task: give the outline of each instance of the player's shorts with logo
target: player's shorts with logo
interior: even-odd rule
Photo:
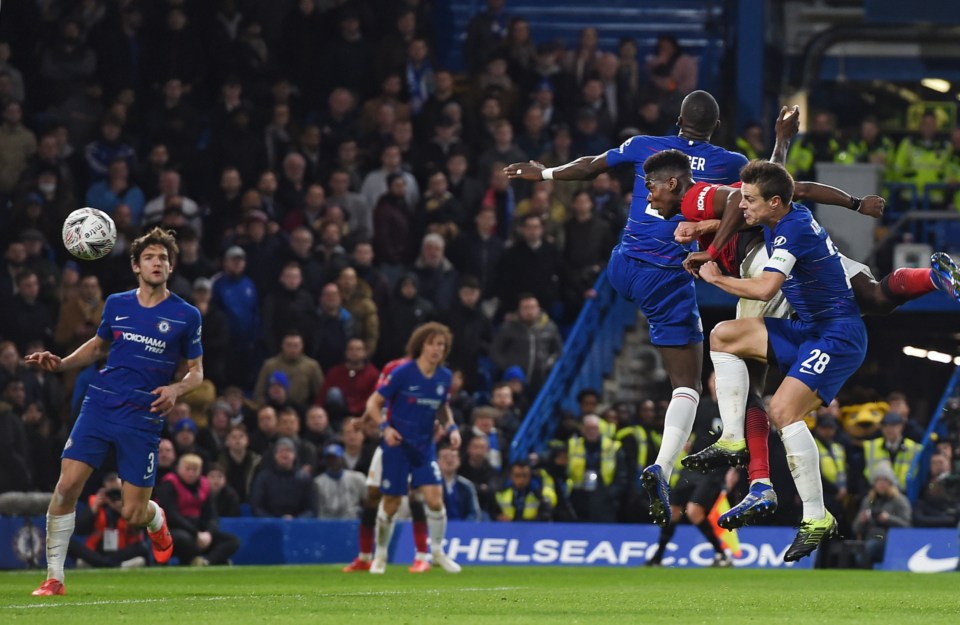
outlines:
[[[607,275],[610,282],[620,295],[637,304],[649,323],[651,344],[659,346],[681,346],[703,341],[702,325],[696,301],[696,292],[693,277],[680,267],[673,269],[661,267],[632,258],[623,253],[619,245],[613,249],[607,268]]]
[[[442,483],[442,479],[433,444],[426,448],[420,448],[404,443],[391,447],[382,442],[382,478],[379,483],[381,492],[388,495],[406,495],[409,487],[414,489],[426,485],[438,485]]]
[[[111,447],[115,448],[119,477],[124,481],[140,487],[151,487],[156,483],[157,457],[162,420],[150,412],[129,405],[107,406],[96,396],[88,393],[81,406],[80,413],[62,453],[62,457],[83,462],[95,468],[99,468]]]
[[[786,375],[800,380],[818,395],[825,405],[830,403],[844,383],[861,365],[865,357],[867,346],[867,336],[865,326],[860,318],[845,318],[812,324],[790,319],[783,319],[766,317],[764,321],[767,329],[769,344],[779,368]]]

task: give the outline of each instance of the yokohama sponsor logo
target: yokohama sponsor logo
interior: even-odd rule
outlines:
[[[143,344],[147,351],[153,353],[162,353],[167,349],[166,341],[130,332],[122,332],[122,337],[124,341],[129,341]]]

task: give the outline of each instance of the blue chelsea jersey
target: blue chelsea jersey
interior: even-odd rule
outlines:
[[[840,255],[827,232],[818,223],[807,208],[798,204],[792,204],[792,208],[772,229],[764,227],[765,243],[770,259],[763,270],[780,272],[788,277],[780,289],[787,300],[795,310],[800,320],[807,323],[848,318],[859,318],[860,314],[851,286],[843,268]]]
[[[677,136],[654,136],[638,135],[627,140],[620,146],[606,152],[607,165],[611,167],[631,161],[635,166],[635,181],[629,214],[620,243],[622,251],[629,256],[651,264],[672,268],[680,267],[691,247],[674,242],[674,233],[677,223],[684,220],[680,214],[666,221],[647,203],[648,192],[644,185],[643,162],[658,151],[676,149],[690,156],[692,173],[695,181],[716,184],[732,184],[739,181],[739,172],[748,161],[744,156],[704,142],[694,141]]]
[[[452,374],[448,368],[439,366],[430,378],[425,377],[414,359],[394,368],[385,381],[377,390],[386,400],[389,424],[402,435],[405,443],[420,449],[429,447],[433,443],[434,425],[437,411],[448,403]]]
[[[150,393],[158,387],[170,384],[181,359],[195,359],[202,356],[201,337],[202,333],[200,311],[172,292],[165,300],[150,308],[144,307],[139,303],[135,290],[110,295],[106,300],[97,336],[111,344],[106,365],[90,386],[90,393],[97,396],[104,406],[147,410],[156,397]]]

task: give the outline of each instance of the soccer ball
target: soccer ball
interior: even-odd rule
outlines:
[[[109,215],[97,209],[87,207],[74,210],[65,220],[62,231],[62,237],[65,248],[75,257],[85,260],[95,260],[103,257],[110,253],[114,246],[117,238],[117,232],[115,224]]]

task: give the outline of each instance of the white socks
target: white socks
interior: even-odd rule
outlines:
[[[723,426],[720,441],[727,442],[745,441],[744,428],[747,397],[749,392],[749,377],[746,364],[742,359],[732,354],[721,352],[711,351],[710,355],[716,372],[716,388],[719,410]]]
[[[152,510],[152,515],[146,526],[149,532],[155,532],[161,529],[164,518],[162,508],[152,500],[148,502],[148,509]]]
[[[425,513],[432,552],[442,552],[443,540],[445,536],[447,521],[447,517],[445,507],[438,511],[436,511],[426,508]]]
[[[824,518],[826,513],[824,505],[818,451],[815,440],[804,421],[798,421],[787,426],[780,430],[780,435],[786,451],[787,461],[799,495],[803,503],[803,520],[810,519],[820,520]]]
[[[382,501],[378,510],[375,538],[375,559],[387,560],[388,555],[388,550],[395,526],[395,515],[389,516],[384,512]]]
[[[46,519],[47,534],[46,541],[46,554],[48,566],[48,579],[55,579],[63,583],[64,577],[64,564],[70,539],[74,531],[76,512],[63,515],[52,515],[48,513]]]
[[[692,388],[684,387],[679,387],[673,390],[672,397],[666,412],[664,430],[660,449],[655,464],[661,467],[665,480],[669,483],[676,460],[687,441],[692,430],[700,397],[699,393]]]

